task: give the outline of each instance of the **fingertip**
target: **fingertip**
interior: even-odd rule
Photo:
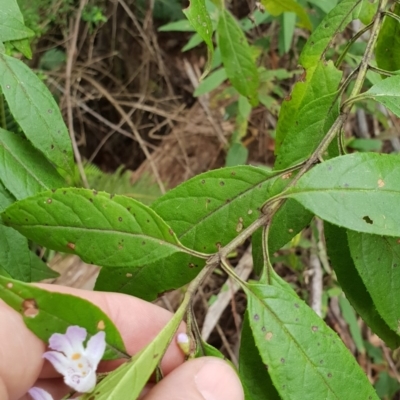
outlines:
[[[144,400],[174,400],[178,398],[184,398],[188,400],[244,400],[244,395],[243,390],[237,374],[225,361],[212,357],[205,357],[189,361],[180,366],[172,372],[149,392],[144,398]]]

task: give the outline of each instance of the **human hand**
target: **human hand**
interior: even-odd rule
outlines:
[[[31,400],[27,392],[33,386],[41,387],[53,395],[55,400],[59,400],[71,390],[64,385],[62,378],[42,356],[46,349],[46,345],[27,329],[20,315],[0,300],[0,400]],[[228,364],[216,358],[206,357],[184,362],[184,356],[174,340],[165,355],[161,365],[162,370],[166,377],[156,385],[148,385],[142,394],[141,400],[244,400],[244,395],[238,377]],[[135,354],[154,339],[172,316],[169,312],[152,304],[130,296],[113,293],[92,292],[50,285],[41,285],[44,289],[75,295],[90,301],[103,310],[111,319],[120,331],[129,354]],[[100,372],[112,370],[118,363],[114,361],[101,362]],[[178,332],[184,332],[183,324]]]

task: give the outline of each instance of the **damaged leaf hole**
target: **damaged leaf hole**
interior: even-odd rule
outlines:
[[[37,304],[35,299],[25,299],[22,303],[23,315],[26,317],[31,318],[35,318],[39,313],[38,305]]]
[[[373,220],[368,216],[364,216],[362,219],[368,224],[373,224]]]
[[[260,317],[258,314],[254,314],[253,318],[255,321],[259,321]]]

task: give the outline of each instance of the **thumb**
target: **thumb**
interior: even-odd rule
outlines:
[[[244,400],[243,390],[239,379],[234,370],[226,363],[218,358],[206,357],[197,359],[191,360],[181,365],[174,370],[148,393],[142,400],[176,400],[180,399],[191,400]]]

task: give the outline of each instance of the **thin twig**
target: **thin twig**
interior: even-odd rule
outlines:
[[[65,97],[67,108],[67,117],[70,136],[75,157],[83,185],[87,188],[89,188],[89,184],[83,167],[82,160],[75,137],[72,106],[71,95],[71,90],[72,84],[71,82],[72,68],[77,56],[77,41],[78,39],[80,22],[83,10],[88,0],[80,0],[79,8],[76,17],[70,45],[67,51],[67,61],[65,75]],[[69,27],[72,29],[72,19]]]

